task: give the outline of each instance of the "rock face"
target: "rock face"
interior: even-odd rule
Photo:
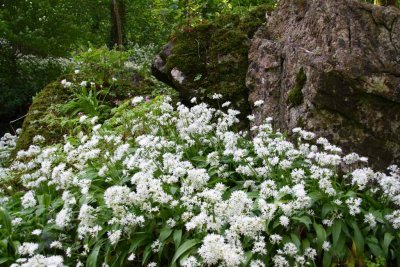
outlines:
[[[274,118],[276,128],[290,132],[295,127],[303,127],[329,139],[334,143],[343,147],[346,151],[354,151],[369,158],[375,167],[383,168],[392,163],[400,164],[400,10],[393,7],[378,7],[355,0],[280,0],[279,6],[268,19],[268,23],[260,28],[253,38],[249,54],[249,66],[246,80],[246,84],[250,92],[250,102],[264,99],[265,103],[262,107],[254,109],[257,123],[270,116]]]

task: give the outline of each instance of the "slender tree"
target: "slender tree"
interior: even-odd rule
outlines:
[[[111,25],[111,34],[110,38],[109,47],[111,50],[116,44],[119,48],[123,46],[125,41],[124,34],[124,30],[125,10],[124,1],[122,0],[111,0],[111,4],[110,7],[112,24]]]

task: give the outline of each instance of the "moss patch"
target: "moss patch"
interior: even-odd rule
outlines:
[[[175,84],[184,101],[188,101],[191,97],[196,96],[216,107],[218,102],[209,98],[215,93],[223,95],[223,100],[218,101],[231,101],[233,107],[240,110],[244,116],[250,112],[250,106],[248,102],[248,91],[245,85],[245,81],[248,65],[248,55],[250,40],[253,36],[255,32],[265,21],[265,15],[267,11],[273,11],[273,6],[264,5],[250,11],[244,16],[240,16],[236,14],[230,14],[222,15],[211,23],[200,25],[194,28],[189,32],[182,32],[177,34],[173,42],[173,48],[171,54],[167,59],[166,66],[167,73],[170,73],[172,69],[176,68],[182,72],[186,78],[182,85]]]
[[[301,68],[296,78],[296,83],[293,88],[289,91],[287,101],[287,103],[292,105],[293,106],[298,106],[302,104],[304,100],[304,96],[302,92],[302,90],[307,80],[307,77],[305,73],[303,68]]]
[[[58,104],[63,103],[68,100],[70,93],[57,81],[48,85],[35,96],[23,123],[22,132],[17,142],[16,148],[14,151],[13,155],[15,155],[16,151],[27,149],[32,142],[33,137],[39,134],[46,138],[48,144],[54,143],[58,141],[62,138],[63,134],[61,127],[56,127],[48,125],[41,120],[47,114],[51,104]]]

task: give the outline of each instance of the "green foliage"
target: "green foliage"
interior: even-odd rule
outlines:
[[[63,74],[68,73],[64,65],[64,60],[55,57],[67,57],[74,51],[83,47],[87,47],[89,43],[96,47],[109,43],[111,28],[111,6],[109,0],[97,0],[79,1],[73,0],[57,1],[42,0],[20,1],[6,0],[1,3],[0,14],[0,41],[0,84],[2,91],[0,98],[0,118],[1,133],[8,126],[8,122],[25,114],[31,102],[32,97],[47,84],[57,79]],[[240,14],[244,13],[249,7],[265,3],[274,5],[276,1],[270,0],[206,0],[192,0],[188,1],[182,0],[123,0],[125,8],[124,33],[128,49],[139,46],[144,47],[154,44],[153,49],[159,48],[167,42],[174,31],[199,24],[219,16],[228,11]],[[15,123],[15,128],[21,124]],[[190,17],[186,17],[189,11]]]
[[[17,54],[15,55],[9,43],[4,41],[0,46],[0,86],[1,90],[0,99],[0,133],[8,127],[2,127],[2,124],[7,125],[12,120],[24,115],[31,102],[32,96],[49,83],[55,80],[62,74],[68,71],[70,61],[59,58],[47,57],[49,58],[42,58],[38,56]],[[14,128],[17,128],[23,120],[13,123]]]
[[[147,45],[150,43],[161,45],[165,44],[173,31],[178,30],[182,31],[197,25],[205,23],[210,20],[214,19],[224,13],[231,12],[240,14],[245,13],[252,7],[267,4],[272,6],[278,3],[274,0],[191,0],[187,1],[183,0],[135,0],[131,1],[125,1],[126,13],[126,21],[125,25],[127,40],[142,45]]]
[[[105,83],[109,84],[113,83],[113,79],[120,78],[125,79],[128,74],[128,72],[124,67],[129,55],[128,56],[128,52],[121,51],[115,50],[117,49],[109,50],[106,46],[96,49],[90,48],[86,51],[82,52],[78,54],[74,57],[75,67],[78,71],[83,80],[95,81],[101,84]]]
[[[56,1],[40,0],[22,1],[4,0],[0,12],[0,30],[3,34],[2,38],[9,41],[15,51],[17,50],[23,54],[30,54],[39,55],[45,57],[49,55],[56,56],[66,56],[71,51],[82,43],[88,42],[102,44],[109,31],[108,21],[109,14],[106,7],[108,7],[108,1],[104,0],[88,1],[76,1],[72,0]]]
[[[73,99],[67,103],[63,104],[61,108],[61,112],[70,114],[71,116],[75,116],[79,113],[86,114],[91,117],[103,117],[108,114],[111,108],[107,105],[101,103],[104,102],[100,100],[102,92],[94,90],[85,86],[84,86],[79,90],[74,90],[72,95]]]
[[[26,113],[34,95],[49,83],[59,78],[62,74],[67,73],[68,60],[60,57],[66,57],[76,48],[89,42],[99,45],[104,44],[109,32],[109,13],[106,8],[108,0],[84,1],[67,0],[59,1],[39,0],[21,1],[5,0],[0,3],[0,83],[1,90],[0,99],[0,133],[6,130],[8,122],[26,114]],[[20,122],[15,122],[14,128],[20,126]]]
[[[304,96],[302,92],[302,90],[307,80],[307,77],[305,73],[303,68],[302,67],[296,77],[296,82],[293,88],[289,91],[288,95],[287,102],[293,106],[297,106],[302,104],[304,100]]]

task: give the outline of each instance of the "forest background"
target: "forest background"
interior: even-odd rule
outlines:
[[[71,57],[91,47],[100,47],[106,45],[111,49],[116,45],[124,49],[144,48],[153,50],[154,54],[173,37],[176,32],[188,30],[195,24],[205,23],[209,20],[224,13],[235,13],[239,14],[254,6],[264,4],[275,5],[277,0],[87,0],[83,1],[73,0],[1,0],[0,5],[0,135],[20,126],[34,95],[50,82],[55,80],[63,74],[69,71],[69,61]],[[395,0],[395,4],[399,5],[400,0]]]

